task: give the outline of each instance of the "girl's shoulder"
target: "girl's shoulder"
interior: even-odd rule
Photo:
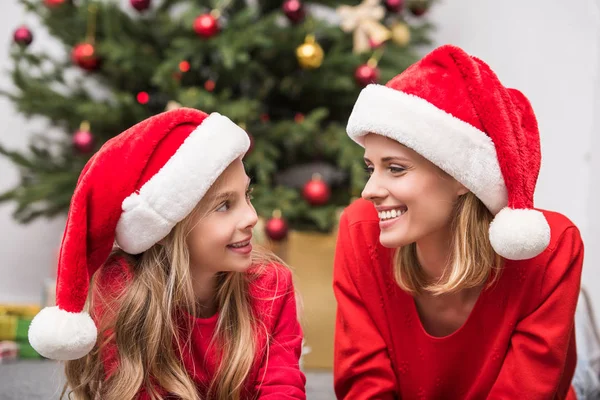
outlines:
[[[94,277],[97,286],[106,289],[117,289],[121,287],[132,279],[132,261],[130,257],[119,252],[113,253],[96,273]]]
[[[257,265],[253,265],[247,272],[249,279],[249,290],[251,294],[256,295],[260,294],[265,295],[277,296],[294,291],[293,282],[292,271],[286,266],[276,262],[269,262],[269,263]]]

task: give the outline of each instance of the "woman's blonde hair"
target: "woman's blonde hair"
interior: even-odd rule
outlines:
[[[419,263],[415,243],[400,248],[396,251],[394,259],[394,276],[399,286],[404,290],[412,294],[427,292],[437,295],[457,292],[462,289],[475,287],[486,283],[492,273],[490,284],[497,278],[502,262],[502,258],[494,252],[489,240],[489,225],[494,216],[473,193],[469,192],[459,197],[455,206],[451,227],[453,234],[450,259],[440,279],[433,282],[426,274]]]
[[[211,206],[201,202],[194,211],[174,227],[167,237],[139,256],[129,256],[116,248],[115,253],[128,258],[133,278],[119,293],[103,293],[94,282],[102,280],[103,268],[93,278],[90,311],[98,326],[98,343],[88,355],[80,359],[66,362],[65,367],[67,382],[62,396],[70,388],[69,398],[115,400],[132,399],[142,387],[154,399],[162,398],[154,386],[158,386],[170,394],[182,399],[200,399],[196,386],[182,362],[182,354],[189,350],[193,319],[181,317],[183,311],[197,316],[197,308],[192,283],[188,249],[186,239],[198,216],[206,215]],[[263,329],[253,315],[248,292],[250,282],[266,267],[275,263],[286,266],[277,256],[263,249],[258,249],[252,252],[253,272],[223,272],[218,275],[216,302],[219,313],[215,333],[210,345],[215,345],[221,361],[208,389],[208,398],[224,399],[240,399],[246,378],[254,364],[256,352],[256,329]],[[118,367],[106,381],[102,353],[109,343],[116,347]],[[98,305],[105,310],[100,316],[92,314]],[[185,321],[183,328],[187,334],[182,337],[180,321]],[[214,188],[223,183],[218,180]]]

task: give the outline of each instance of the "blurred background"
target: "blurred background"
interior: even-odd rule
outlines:
[[[71,193],[81,168],[103,142],[139,121],[167,109],[184,106],[225,113],[249,132],[253,145],[245,161],[255,186],[255,204],[261,218],[255,240],[276,250],[295,270],[305,309],[306,348],[302,366],[308,373],[309,399],[332,398],[331,376],[335,303],[331,287],[333,253],[337,218],[343,207],[360,194],[364,181],[361,149],[346,138],[345,123],[360,89],[370,82],[384,83],[438,45],[452,43],[487,62],[505,85],[519,89],[530,99],[538,119],[542,144],[542,167],[536,194],[536,207],[563,212],[580,228],[586,246],[583,285],[590,294],[597,320],[600,316],[600,211],[596,205],[600,203],[600,2],[592,0],[552,1],[403,0],[323,1],[218,0],[2,0],[0,14],[0,122],[0,341],[5,340],[0,357],[0,398],[54,398],[61,381],[61,370],[54,363],[43,361],[26,345],[27,323],[39,307],[53,303],[56,260]]]

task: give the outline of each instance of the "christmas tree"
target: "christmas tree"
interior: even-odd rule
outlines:
[[[283,237],[288,227],[300,230],[328,231],[335,225],[336,211],[358,196],[365,182],[361,149],[345,136],[345,125],[360,89],[370,82],[385,82],[418,59],[418,46],[427,44],[431,26],[426,19],[432,0],[369,0],[359,1],[243,0],[129,0],[124,4],[116,0],[19,0],[28,12],[35,13],[55,38],[65,45],[68,56],[61,60],[29,47],[35,33],[25,26],[15,27],[12,76],[15,90],[3,92],[26,117],[42,116],[65,135],[61,140],[42,134],[34,136],[27,151],[19,152],[0,146],[0,152],[20,168],[20,183],[0,196],[1,202],[16,202],[15,219],[24,223],[40,218],[66,213],[79,174],[87,160],[104,142],[139,121],[170,108],[182,106],[223,113],[248,131],[253,145],[244,160],[248,173],[253,179],[254,203],[259,215],[267,219],[277,215],[266,226],[271,238]]]

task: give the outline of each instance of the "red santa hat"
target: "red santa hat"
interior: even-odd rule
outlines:
[[[364,147],[364,135],[375,133],[395,140],[419,153],[459,181],[480,199],[495,216],[489,230],[491,245],[498,254],[508,259],[529,259],[541,253],[549,244],[550,228],[543,214],[533,209],[534,191],[539,172],[541,159],[539,133],[535,116],[530,103],[521,92],[503,86],[488,65],[455,46],[445,45],[435,50],[384,85],[369,85],[361,91],[348,122],[347,131],[350,137]]]
[[[219,113],[208,114],[192,109],[180,108],[147,119],[108,141],[88,162],[81,173],[73,195],[60,251],[56,298],[56,306],[44,308],[33,320],[29,329],[29,342],[44,357],[59,360],[70,360],[84,357],[96,343],[97,329],[89,314],[83,310],[88,293],[90,279],[109,256],[115,241],[126,253],[137,254],[145,251],[165,237],[175,225],[189,214],[228,165],[247,152],[250,142],[247,132]]]

